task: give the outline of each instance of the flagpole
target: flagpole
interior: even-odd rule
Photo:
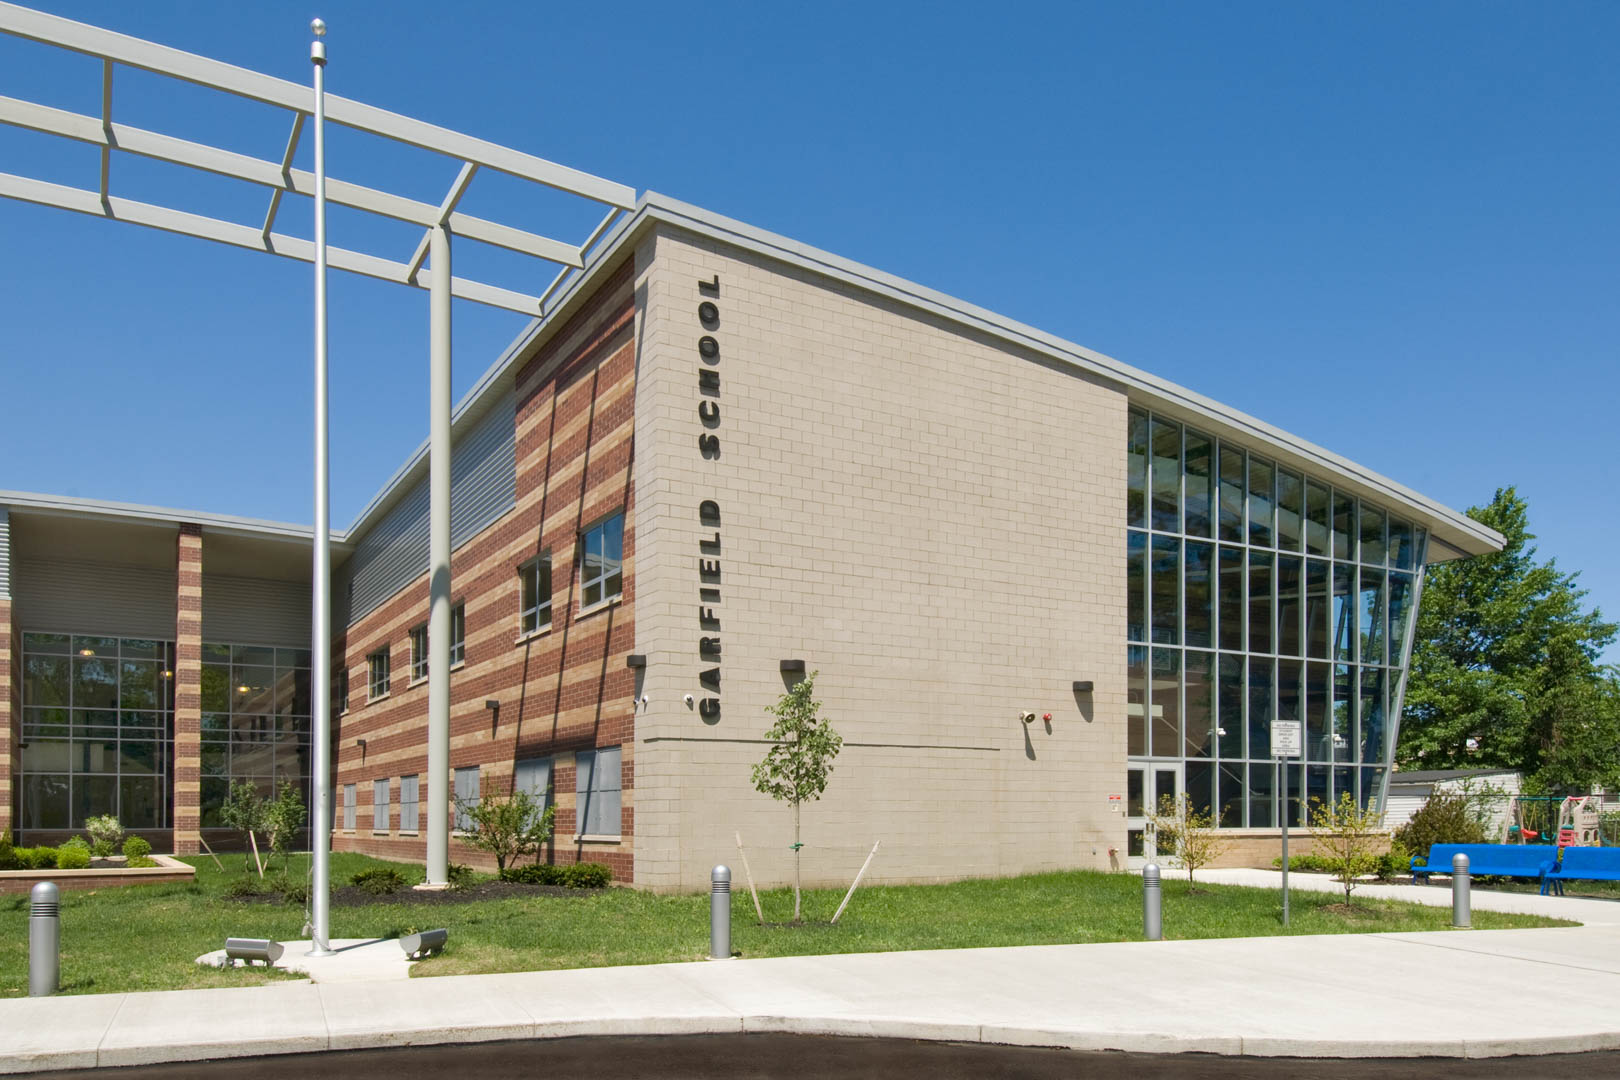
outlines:
[[[312,748],[311,763],[312,783],[311,816],[312,877],[309,908],[311,941],[310,956],[330,955],[330,855],[332,822],[331,743],[331,646],[329,480],[329,427],[328,404],[326,203],[324,133],[325,23],[317,17],[309,24],[316,39],[310,45],[314,88],[314,234],[315,268],[314,519],[312,582],[312,653],[311,664]]]

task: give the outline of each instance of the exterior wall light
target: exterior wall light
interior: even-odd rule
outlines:
[[[1076,693],[1089,693],[1093,691],[1094,687],[1094,682],[1090,680],[1082,681],[1078,680],[1073,682],[1073,691]]]
[[[806,662],[802,659],[785,659],[780,661],[779,666],[780,672],[784,674],[793,673],[803,674],[806,670]]]
[[[627,668],[638,669],[644,669],[647,665],[647,657],[643,654],[631,654],[627,656],[626,662]]]
[[[486,699],[484,703],[485,708],[490,711],[499,711],[500,707],[500,702],[496,699]]]

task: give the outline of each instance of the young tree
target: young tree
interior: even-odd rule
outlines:
[[[1537,562],[1525,501],[1511,488],[1499,489],[1488,506],[1471,508],[1468,516],[1501,532],[1506,542],[1502,552],[1432,565],[1426,571],[1397,750],[1400,766],[1416,769],[1502,767],[1520,770],[1533,790],[1587,790],[1593,783],[1620,783],[1620,758],[1612,750],[1620,741],[1620,683],[1598,660],[1618,629],[1584,604],[1577,573],[1563,573],[1553,560]]]
[[[1173,855],[1179,859],[1186,870],[1191,884],[1196,870],[1205,867],[1226,850],[1229,842],[1214,828],[1212,814],[1195,811],[1188,797],[1166,795],[1161,798],[1157,811],[1152,816],[1156,849],[1162,854]]]
[[[1350,792],[1342,792],[1336,805],[1317,801],[1312,808],[1311,823],[1315,833],[1315,845],[1319,853],[1332,867],[1332,872],[1344,888],[1346,906],[1350,904],[1357,877],[1376,871],[1380,862],[1379,849],[1383,846],[1381,829],[1382,816],[1375,807],[1360,808]]]
[[[505,797],[493,796],[483,798],[475,804],[457,799],[458,812],[471,826],[467,840],[475,847],[493,854],[497,861],[498,870],[502,870],[525,854],[532,852],[537,855],[541,847],[552,836],[555,806],[548,806],[541,812],[540,803],[528,790],[520,789]]]
[[[229,793],[220,810],[221,821],[227,826],[240,832],[243,836],[245,869],[254,865],[248,860],[247,849],[254,845],[254,834],[265,831],[266,803],[253,784],[246,781],[236,781],[231,786]],[[258,872],[263,878],[263,870],[261,865]]]
[[[289,866],[289,848],[293,838],[307,822],[307,811],[298,786],[284,779],[279,787],[276,799],[265,804],[262,817],[262,827],[265,831],[272,856],[279,854],[282,858],[284,872]]]
[[[762,761],[752,769],[752,782],[758,792],[791,804],[794,824],[794,923],[801,922],[801,804],[807,800],[818,800],[826,788],[833,761],[842,746],[842,739],[819,714],[821,703],[813,699],[814,680],[820,672],[812,672],[765,710],[778,719],[765,735],[773,744]]]

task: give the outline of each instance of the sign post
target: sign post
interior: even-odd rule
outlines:
[[[1274,757],[1275,771],[1274,790],[1279,791],[1280,801],[1282,887],[1282,921],[1285,928],[1289,925],[1289,866],[1288,829],[1289,807],[1288,772],[1290,761],[1302,757],[1302,725],[1298,720],[1272,721],[1270,726],[1272,751]]]

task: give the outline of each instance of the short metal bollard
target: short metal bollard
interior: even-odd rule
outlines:
[[[399,944],[408,959],[419,959],[439,953],[443,950],[447,942],[448,930],[443,928],[412,933],[399,938]]]
[[[1452,858],[1452,903],[1453,909],[1452,924],[1453,928],[1471,928],[1471,884],[1470,859],[1466,853],[1458,852]]]
[[[33,886],[30,895],[29,946],[29,996],[51,996],[59,990],[60,953],[59,889],[55,883],[41,882]]]
[[[731,944],[731,871],[726,865],[715,865],[711,873],[711,939],[709,959],[714,960],[732,959]]]
[[[1161,872],[1158,864],[1149,862],[1143,869],[1144,940],[1155,941],[1162,939],[1162,915]]]

